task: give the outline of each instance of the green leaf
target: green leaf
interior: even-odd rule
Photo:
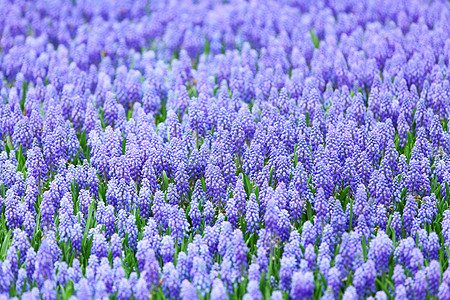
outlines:
[[[85,238],[87,237],[89,230],[90,229],[92,228],[94,224],[93,215],[94,206],[95,202],[93,201],[90,206],[88,210],[88,217],[86,223],[84,237]]]
[[[202,176],[201,180],[203,191],[206,191],[206,187],[205,178],[203,177]]]
[[[64,287],[60,285],[61,289],[62,298],[65,300],[68,299],[74,294],[73,283],[72,281],[69,281]]]
[[[273,173],[273,167],[270,168],[270,169],[269,184],[272,185],[273,181],[272,183]]]
[[[363,238],[361,239],[363,251],[364,259],[365,261],[367,258],[367,246],[365,237],[361,237]]]
[[[349,229],[350,231],[353,230],[352,223],[353,218],[353,214],[352,210],[353,202],[350,202],[350,216],[349,225]]]
[[[311,36],[311,38],[315,48],[319,48],[319,40],[316,34],[315,33],[314,29],[312,29],[310,30]]]
[[[255,189],[254,193],[255,193],[256,198],[258,202],[258,204],[260,204],[259,195],[259,186],[256,186]]]
[[[0,184],[0,189],[2,199],[3,198],[5,198],[5,186],[3,182]]]
[[[210,44],[208,39],[206,37],[205,39],[204,54],[207,55],[209,54],[210,48]]]
[[[307,218],[308,220],[312,220],[312,216],[313,214],[311,204],[310,202],[307,202]]]
[[[251,185],[250,181],[247,175],[245,174],[243,174],[243,181],[244,185],[247,195],[250,195],[252,193],[253,189]]]
[[[166,190],[169,186],[169,181],[166,173],[163,169],[163,172],[162,177],[163,175],[164,190]]]
[[[11,231],[10,229],[4,239],[1,250],[1,258],[3,262],[6,259],[7,251],[11,243],[10,239]]]
[[[449,185],[447,181],[445,183],[446,195],[445,199],[448,200],[449,195],[450,196],[449,192],[450,194]]]

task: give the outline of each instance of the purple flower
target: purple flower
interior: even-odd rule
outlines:
[[[219,278],[215,278],[212,285],[211,296],[212,298],[220,300],[224,300],[228,299],[228,297],[226,289],[221,279]]]
[[[160,248],[160,252],[164,263],[171,262],[173,262],[174,258],[175,250],[175,244],[173,238],[170,236],[164,236],[162,239]]]
[[[153,201],[152,196],[152,189],[150,186],[150,181],[146,178],[145,177],[142,181],[142,187],[139,193],[138,199],[137,200],[141,216],[142,215],[146,220],[150,215],[150,208]]]
[[[226,255],[228,250],[231,249],[230,244],[232,242],[233,236],[233,229],[230,223],[226,221],[221,224],[220,229],[220,235],[218,239],[218,249],[219,253],[222,257]]]
[[[393,213],[392,217],[391,226],[394,231],[396,236],[401,237],[402,235],[402,219],[400,213],[397,211]]]
[[[44,156],[47,162],[54,165],[61,159],[66,159],[67,161],[68,155],[68,150],[67,131],[61,126],[59,126],[45,136],[43,142],[43,148]]]
[[[115,98],[113,93],[109,92],[108,91],[105,95],[105,102],[103,107],[104,109],[104,114],[103,116],[105,124],[109,125],[113,127],[117,121],[118,117],[118,104],[116,99]]]
[[[174,239],[178,244],[182,243],[184,238],[188,237],[189,225],[189,224],[186,217],[185,211],[181,208],[176,209],[178,208],[174,206],[170,208],[169,228],[170,226],[171,230],[171,234]]]
[[[428,237],[428,241],[426,247],[426,248],[428,251],[428,259],[430,260],[434,260],[438,258],[439,247],[440,249],[438,234],[437,236],[436,232],[430,232],[429,236]]]
[[[209,165],[206,169],[205,175],[206,191],[207,195],[211,198],[212,202],[217,203],[221,201],[224,196],[225,192],[225,183],[221,172],[219,166]]]
[[[60,214],[59,219],[59,227],[58,232],[59,230],[60,239],[62,242],[66,242],[69,241],[69,237],[71,233],[71,226],[72,221],[70,217],[67,213],[62,213],[64,214]]]
[[[4,275],[10,283],[15,280],[17,279],[17,274],[19,265],[17,248],[14,246],[12,246],[8,249],[6,258],[3,264],[4,270]]]
[[[181,288],[180,296],[182,300],[187,300],[194,299],[192,300],[198,299],[197,291],[193,284],[186,279],[182,281]]]
[[[251,195],[250,193],[249,199],[247,203],[245,218],[247,225],[247,233],[252,233],[256,232],[259,228],[259,223],[260,219],[259,212],[259,208],[258,204],[256,200],[256,195],[252,193]]]
[[[313,223],[312,225],[311,221],[307,220],[303,225],[301,238],[301,242],[300,244],[304,247],[305,247],[309,244],[314,244],[316,240],[316,233],[313,228]]]
[[[30,247],[30,243],[27,236],[26,232],[23,231],[17,228],[14,231],[13,240],[11,246],[12,247],[13,247],[19,251],[20,256],[20,260],[19,264],[21,265],[25,260],[27,251]]]
[[[34,146],[33,148],[27,151],[27,160],[25,164],[27,168],[29,176],[32,175],[39,183],[43,182],[47,179],[48,167],[48,166],[44,160],[44,156],[42,155],[42,151],[38,146]]]
[[[124,300],[129,299],[131,298],[133,294],[131,288],[131,287],[127,278],[122,278],[119,283],[118,286],[117,299]]]
[[[290,289],[292,276],[296,268],[296,262],[295,257],[290,256],[288,257],[283,256],[280,262],[280,277],[279,286],[281,290],[285,291],[289,291]]]
[[[450,289],[447,283],[443,282],[439,287],[438,298],[441,299],[450,299]]]
[[[149,218],[148,223],[144,228],[144,230],[143,235],[144,235],[143,239],[148,241],[150,246],[151,247],[156,250],[160,247],[159,246],[161,238],[159,234],[157,225],[153,218]]]
[[[188,198],[188,195],[190,191],[189,182],[189,178],[187,170],[187,166],[185,162],[180,162],[177,167],[175,175],[175,179],[177,191],[183,200],[184,199]]]
[[[212,224],[214,217],[214,213],[215,215],[214,209],[212,204],[208,199],[205,204],[203,210],[203,216],[205,223],[205,225],[212,225]]]
[[[42,298],[46,300],[53,300],[57,299],[57,295],[55,290],[54,289],[54,284],[50,279],[46,279],[43,285],[42,292]]]
[[[95,254],[98,257],[106,257],[108,254],[108,246],[104,235],[100,233],[97,233],[93,235],[93,240],[92,244],[91,253]]]
[[[265,217],[264,216],[265,224],[266,228],[273,234],[277,232],[277,226],[279,214],[279,209],[275,202],[273,198],[268,201]]]
[[[93,200],[91,196],[90,195],[89,191],[83,190],[81,190],[79,194],[78,201],[80,211],[82,211],[85,217],[87,217],[89,208]]]
[[[20,270],[19,268],[18,275],[16,284],[16,288],[17,294],[22,294],[22,292],[28,288],[27,281],[27,273],[25,269],[21,268]]]
[[[204,232],[204,239],[207,244],[209,248],[211,253],[213,254],[217,253],[217,249],[219,240],[219,236],[220,230],[217,224],[214,227],[208,226],[205,227]]]
[[[158,225],[164,228],[168,225],[166,203],[164,197],[164,195],[159,191],[158,190],[155,194],[153,203],[152,208],[153,216]]]
[[[362,252],[361,241],[361,236],[354,231],[349,234],[344,233],[342,237],[342,241],[339,250],[339,254],[341,255],[341,259],[339,262],[340,271],[343,272],[343,276],[347,271],[354,270],[362,264],[361,259]]]
[[[78,223],[75,223],[71,229],[70,232],[70,238],[73,248],[76,252],[77,253],[81,253],[81,243],[84,235],[82,226]]]
[[[198,256],[194,258],[193,263],[192,271],[193,277],[192,282],[201,296],[204,297],[209,290],[210,290],[211,284],[210,279],[207,273],[206,263],[205,262],[202,258]]]
[[[289,219],[289,215],[287,211],[288,210],[283,209],[279,211],[277,226],[277,231],[281,241],[287,241],[289,237],[291,226],[291,224]]]
[[[126,229],[127,235],[128,245],[130,249],[135,250],[137,245],[138,231],[138,229],[136,223],[136,219],[134,215],[130,214],[127,219],[126,224]]]
[[[103,210],[102,215],[97,217],[97,221],[98,223],[102,223],[105,227],[105,236],[107,239],[111,237],[115,231],[115,223],[116,219],[114,213],[114,207],[110,205],[109,205],[103,208]],[[101,210],[99,205],[97,209],[97,216]]]
[[[68,266],[66,262],[58,262],[56,263],[57,273],[57,282],[62,285],[65,285],[68,281],[69,279]]]
[[[89,299],[87,298],[92,298],[92,291],[88,281],[86,278],[81,278],[78,284],[76,289],[77,297],[80,298],[84,298]]]
[[[343,295],[342,299],[349,300],[354,300],[359,299],[357,292],[354,286],[350,285],[351,286],[347,287]]]
[[[248,248],[245,242],[243,234],[241,230],[239,229],[235,229],[234,232],[232,243],[233,243],[234,253],[233,261],[234,267],[238,270],[242,270],[242,269],[247,267],[247,253],[249,249]]]
[[[300,299],[307,298],[311,297],[314,291],[314,276],[312,272],[306,272],[298,271],[293,274],[292,279],[292,287],[290,293],[290,297],[293,299]]]
[[[35,272],[35,264],[36,254],[35,250],[31,247],[27,250],[26,254],[25,265],[27,274],[27,278],[33,278],[34,270]]]
[[[409,262],[409,266],[413,272],[416,272],[417,271],[422,267],[424,258],[420,250],[421,249],[415,248],[409,254],[410,261]]]
[[[427,172],[424,169],[424,161],[415,159],[411,159],[409,165],[409,169],[408,174],[406,179],[408,188],[411,193],[416,193],[420,195],[424,191],[428,192],[430,188],[430,184]]]
[[[5,209],[5,215],[8,227],[12,229],[16,228],[21,226],[22,222],[20,214],[21,214],[20,207],[20,197],[16,194],[15,190],[11,188],[7,192],[6,199],[4,199]]]
[[[148,284],[145,280],[144,277],[140,277],[135,287],[135,291],[134,295],[137,300],[145,300],[149,298],[150,294],[148,286]]]
[[[30,129],[29,120],[27,116],[25,116],[17,122],[14,127],[14,132],[12,138],[15,149],[18,149],[20,144],[25,152],[25,150],[31,147],[32,141],[33,139],[32,132]]]
[[[387,222],[388,224],[388,219],[386,213],[386,209],[384,205],[380,204],[377,206],[376,217],[376,223],[382,230],[386,230]]]
[[[162,285],[162,289],[165,296],[169,298],[177,298],[179,297],[180,289],[180,285],[179,274],[177,270],[174,266],[172,262],[169,262],[164,265],[163,269],[162,278],[163,282]]]
[[[37,254],[35,262],[33,278],[35,279],[39,286],[43,286],[45,281],[48,280],[52,281],[54,276],[53,264],[53,260],[51,250],[48,241],[45,237],[42,241]]]
[[[248,271],[248,276],[249,280],[251,280],[260,281],[261,277],[260,269],[258,264],[256,262],[252,262],[254,263],[250,264]]]
[[[388,270],[389,264],[389,259],[393,251],[393,244],[391,239],[387,236],[385,232],[381,231],[378,231],[377,237],[370,242],[369,249],[368,258],[378,263],[376,265],[377,270],[383,272]]]
[[[321,188],[319,188],[316,193],[314,203],[314,209],[316,210],[318,218],[321,220],[324,219],[328,212],[328,202],[324,193],[324,190]]]
[[[122,254],[122,238],[116,233],[114,233],[111,237],[109,249],[110,249],[113,258],[120,257]]]
[[[50,191],[45,191],[44,194],[41,204],[41,210],[40,208],[41,214],[41,227],[48,227],[53,225],[53,221],[54,217],[55,209],[53,202],[53,200],[51,197]]]
[[[420,298],[425,298],[427,293],[427,289],[428,285],[425,271],[422,270],[418,270],[420,271],[417,271],[414,277],[414,284],[413,282],[414,293],[415,297]]]
[[[235,199],[233,198],[229,198],[226,205],[225,209],[227,217],[227,220],[232,224],[234,228],[237,228],[238,226],[239,212],[237,204]]]
[[[403,285],[404,282],[406,278],[403,267],[400,265],[395,265],[393,273],[392,278],[396,287]]]
[[[436,260],[432,260],[429,265],[426,269],[426,274],[428,282],[429,293],[432,294],[437,294],[438,292],[439,285],[441,274],[441,269],[440,265]]]
[[[293,168],[291,159],[289,156],[285,155],[279,155],[277,156],[275,166],[276,166],[274,174],[275,174],[275,178],[278,182],[282,182],[286,184],[288,184],[291,173]]]
[[[316,261],[316,255],[314,247],[312,244],[307,244],[309,245],[305,248],[304,257],[304,258],[308,265],[308,267],[310,270],[314,270],[315,269]]]
[[[322,189],[323,190],[324,198],[328,198],[331,196],[333,188],[333,184],[328,165],[323,161],[319,160],[316,165],[315,168],[313,175],[312,181],[318,192]]]
[[[190,204],[189,216],[191,220],[192,226],[196,233],[199,233],[201,230],[201,223],[202,217],[201,213],[199,209],[199,204],[197,201],[193,200],[192,200]]]
[[[259,287],[259,282],[255,281],[256,280],[252,280],[248,282],[247,287],[247,294],[244,295],[243,299],[250,299],[261,300],[263,299],[262,294]]]

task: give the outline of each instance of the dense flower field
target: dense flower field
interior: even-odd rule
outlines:
[[[450,1],[347,0],[282,0],[176,1],[0,0],[0,213],[0,299],[194,299],[450,299],[450,208],[450,134],[447,127],[450,116]]]

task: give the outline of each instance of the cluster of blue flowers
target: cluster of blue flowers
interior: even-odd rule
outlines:
[[[184,299],[275,299],[450,299],[450,207],[450,135],[447,124],[450,117],[450,2],[443,0],[341,0],[249,0],[97,1],[77,0],[21,1],[0,0],[0,299]]]

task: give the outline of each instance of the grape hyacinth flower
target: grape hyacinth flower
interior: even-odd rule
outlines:
[[[0,216],[1,221],[0,298],[32,299],[119,299],[163,297],[177,299],[260,299],[264,298],[323,299],[416,299],[431,298],[450,299],[450,270],[445,262],[450,244],[450,211],[446,205],[450,181],[449,85],[450,41],[448,1],[410,1],[405,5],[386,0],[384,5],[355,5],[354,1],[246,1],[202,3],[159,1],[122,1],[119,6],[87,1],[37,1],[34,6],[11,0],[0,8]]]

